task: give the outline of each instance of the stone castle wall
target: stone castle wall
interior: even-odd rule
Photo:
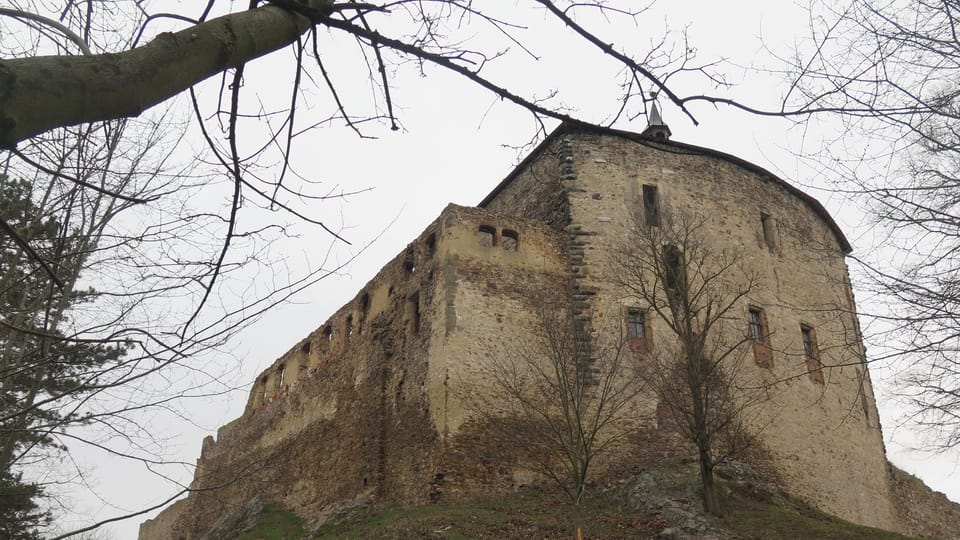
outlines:
[[[733,344],[747,332],[749,309],[761,309],[769,339],[770,357],[755,360],[749,350],[737,375],[768,387],[768,400],[758,406],[752,427],[771,456],[785,487],[829,512],[854,522],[889,529],[896,528],[881,433],[858,330],[843,251],[844,242],[812,206],[773,177],[722,158],[672,144],[663,146],[614,136],[581,135],[571,139],[576,179],[569,194],[571,221],[586,232],[585,284],[598,291],[593,307],[596,317],[623,320],[626,307],[644,308],[639,299],[629,297],[614,285],[618,270],[612,257],[622,246],[635,219],[643,216],[643,186],[655,186],[662,220],[693,219],[701,224],[694,234],[714,254],[736,261],[733,271],[756,282],[732,318],[739,319],[725,327]],[[801,338],[801,325],[812,332],[823,372],[811,374]],[[662,322],[652,317],[653,349],[673,338]]]
[[[753,425],[786,487],[828,512],[859,523],[890,529],[903,529],[896,517],[873,394],[866,369],[844,257],[846,242],[818,204],[757,167],[708,150],[623,136],[575,132],[550,138],[476,209],[451,206],[357,294],[356,298],[262,373],[254,384],[244,414],[204,442],[191,495],[141,527],[141,539],[196,538],[222,516],[256,495],[307,516],[317,515],[338,502],[365,497],[416,503],[458,498],[482,491],[514,488],[535,480],[511,463],[518,457],[493,445],[471,411],[469,392],[494,392],[483,369],[490,357],[516,354],[524,333],[537,325],[538,298],[546,292],[566,294],[588,335],[622,327],[627,308],[645,308],[611,283],[616,268],[611,255],[622,247],[642,202],[644,186],[655,186],[661,212],[697,216],[703,220],[703,239],[718,250],[735,253],[758,281],[726,330],[739,339],[746,332],[749,309],[762,309],[769,334],[768,356],[758,363],[750,354],[744,360],[744,378],[768,386],[770,399],[764,402]],[[812,370],[801,343],[801,326],[814,332],[822,370]],[[655,419],[658,403],[653,395],[644,395],[633,405],[637,419]],[[653,349],[672,340],[664,326],[650,316]],[[501,451],[500,460],[486,458]]]
[[[140,539],[198,538],[219,519],[255,496],[305,515],[318,515],[335,503],[362,498],[422,503],[456,497],[489,482],[487,469],[476,469],[474,454],[453,441],[466,416],[459,386],[497,345],[504,326],[517,323],[530,289],[564,276],[562,235],[541,223],[450,205],[443,214],[328,321],[263,371],[253,385],[244,414],[204,441],[190,495],[141,526]]]

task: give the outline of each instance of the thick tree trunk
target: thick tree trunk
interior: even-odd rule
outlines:
[[[56,127],[139,115],[147,108],[164,101],[208,77],[278,49],[293,42],[313,24],[308,18],[275,6],[268,6],[226,15],[176,33],[163,33],[148,44],[123,53],[86,56],[44,56],[0,61],[0,148],[13,147],[20,141]],[[313,1],[329,11],[333,0]]]
[[[703,509],[707,512],[716,516],[722,515],[723,511],[720,507],[720,498],[717,492],[717,486],[713,480],[713,463],[710,457],[710,453],[704,450],[700,450],[700,482],[703,486]]]
[[[702,449],[699,452],[699,458],[700,474],[703,491],[704,510],[709,513],[715,515],[722,515],[722,510],[713,475],[713,464],[708,450]]]

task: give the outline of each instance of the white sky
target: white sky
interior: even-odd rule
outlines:
[[[535,130],[528,114],[463,81],[429,68],[424,79],[409,65],[395,75],[393,89],[403,130],[398,133],[370,125],[369,131],[377,140],[361,140],[344,128],[322,128],[298,139],[296,166],[303,174],[348,191],[370,187],[372,191],[309,207],[309,211],[338,226],[354,246],[334,248],[334,258],[358,255],[343,274],[324,280],[289,303],[276,307],[229,345],[234,355],[216,360],[227,366],[224,378],[244,387],[228,395],[185,402],[187,420],[167,413],[151,418],[151,428],[169,438],[169,456],[191,464],[199,455],[202,438],[242,413],[249,381],[348,300],[391,258],[404,248],[449,202],[472,206],[491,190],[522,156],[511,148],[528,143]],[[785,52],[805,29],[805,12],[788,2],[733,1],[721,2],[686,0],[662,3],[664,11],[647,15],[639,26],[623,25],[610,30],[592,26],[610,42],[637,51],[662,31],[665,21],[674,29],[689,23],[689,36],[704,58],[726,57],[741,67],[766,60],[764,45]],[[820,181],[792,155],[830,125],[793,126],[784,121],[762,120],[732,111],[699,105],[693,110],[702,124],[695,128],[677,109],[665,105],[662,112],[675,140],[713,148],[747,159],[800,186],[824,203],[858,251],[873,249],[871,232],[864,228],[863,217],[840,197],[822,189]],[[614,110],[618,87],[600,63],[563,44],[568,35],[536,14],[530,20],[531,45],[544,59],[521,68],[507,59],[490,69],[491,75],[542,95],[553,88],[564,88],[563,102],[584,117],[598,121]],[[87,479],[101,499],[79,491],[72,495],[81,511],[63,527],[142,508],[164,499],[177,489],[139,464],[84,451],[77,454],[90,472]],[[931,457],[907,451],[914,439],[906,429],[895,429],[899,414],[884,392],[889,375],[873,368],[889,456],[895,464],[921,477],[932,487],[960,502],[956,454]],[[348,41],[326,56],[341,94],[359,107],[370,104],[370,86]],[[266,103],[285,103],[291,72],[283,66],[290,52],[280,52],[251,66],[247,76],[250,96],[261,90]],[[330,244],[330,237],[303,226],[300,238],[272,245],[273,254],[286,257],[294,270],[317,265]],[[727,66],[731,81],[743,83],[733,91],[752,103],[775,104],[780,94],[768,79]],[[108,527],[117,539],[135,538],[141,517]],[[708,93],[701,80],[678,79],[678,93]],[[310,91],[318,114],[329,110],[320,87]],[[193,472],[184,467],[167,467],[163,471],[188,483]],[[617,127],[640,131],[646,122],[642,117]],[[277,217],[250,213],[249,224]],[[270,94],[281,84],[280,95]]]

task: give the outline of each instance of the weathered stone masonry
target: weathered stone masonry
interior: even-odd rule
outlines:
[[[761,283],[742,308],[743,332],[755,311],[761,316],[769,358],[757,356],[754,377],[780,382],[765,410],[760,435],[780,478],[790,490],[833,514],[860,523],[896,530],[919,530],[916,508],[905,514],[902,497],[890,479],[844,259],[851,246],[818,202],[757,166],[715,151],[627,133],[560,127],[476,208],[450,206],[332,317],[265,370],[254,383],[243,415],[204,440],[191,494],[141,526],[141,539],[199,538],[217,519],[256,496],[307,516],[317,516],[336,504],[360,498],[417,503],[453,499],[483,491],[508,489],[532,480],[507,464],[480,460],[485,438],[460,398],[466,386],[483,388],[481,365],[485,357],[508,352],[507,329],[519,327],[535,318],[537,292],[545,287],[566,289],[584,337],[623,319],[633,306],[610,281],[611,252],[625,236],[636,209],[656,197],[659,205],[705,217],[708,240],[720,248],[741,249],[746,263],[757,270]],[[647,321],[653,346],[671,337],[656,321]],[[654,397],[641,397],[637,410],[656,410]]]

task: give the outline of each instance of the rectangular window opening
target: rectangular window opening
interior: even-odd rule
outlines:
[[[518,248],[519,236],[517,232],[509,229],[504,229],[502,232],[502,246],[504,251],[511,252],[516,252]]]
[[[775,248],[777,244],[777,232],[776,223],[773,217],[765,213],[761,213],[761,223],[763,238],[769,248]]]
[[[420,318],[421,318],[419,302],[419,293],[415,293],[409,297],[407,301],[407,315],[409,327],[409,333],[415,336],[419,334],[420,328]]]
[[[801,335],[805,359],[810,379],[819,384],[824,384],[824,380],[821,361],[820,362],[815,330],[811,327],[806,325],[801,325]]]
[[[628,309],[627,314],[627,334],[629,339],[646,339],[645,317],[645,313],[638,309]]]
[[[750,337],[756,342],[760,343],[764,342],[764,331],[761,310],[752,307],[749,311],[749,325]]]
[[[805,356],[808,358],[815,358],[816,356],[814,349],[812,332],[811,328],[805,326],[801,326],[801,333]]]
[[[769,368],[773,368],[773,356],[769,341],[768,330],[765,315],[762,309],[757,307],[750,307],[748,314],[748,336],[752,343],[755,361],[760,367]]]
[[[653,185],[642,185],[642,195],[645,224],[648,226],[658,226],[660,223],[659,206],[658,201],[657,187]]]
[[[663,247],[664,267],[664,286],[669,290],[676,290],[680,288],[684,280],[683,255],[677,246],[672,244],[668,244]]]
[[[487,225],[480,225],[478,230],[479,236],[479,244],[483,247],[493,247],[495,244],[496,229],[494,227]]]

